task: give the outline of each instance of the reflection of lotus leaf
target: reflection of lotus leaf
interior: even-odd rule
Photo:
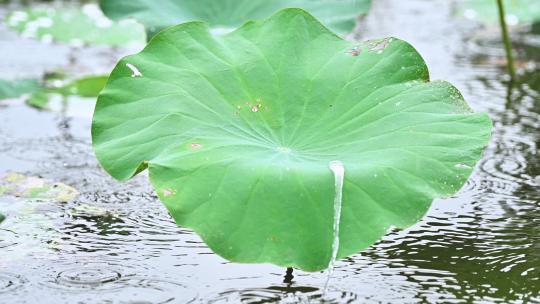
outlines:
[[[92,128],[93,142],[98,160],[113,177],[124,180],[147,168],[153,186],[177,223],[194,229],[215,252],[230,260],[240,262],[266,262],[313,271],[325,269],[331,260],[334,241],[334,177],[328,166],[331,161],[340,160],[345,169],[343,188],[338,258],[349,256],[373,244],[392,226],[406,228],[422,218],[434,198],[448,196],[458,191],[470,175],[490,136],[491,122],[486,114],[473,113],[457,89],[447,82],[430,81],[425,63],[413,47],[400,39],[390,38],[359,43],[342,40],[302,9],[286,9],[263,21],[250,22],[229,34],[214,36],[202,22],[188,22],[158,33],[141,53],[121,59],[97,101]]]
[[[78,196],[79,194],[77,190],[62,183],[51,183],[43,178],[23,175],[16,173],[9,173],[0,178],[0,195],[7,196],[13,196],[17,197],[60,202],[66,202],[72,200]]]

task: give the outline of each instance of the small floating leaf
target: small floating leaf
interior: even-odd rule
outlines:
[[[52,183],[40,177],[28,176],[16,173],[8,173],[0,178],[0,196],[11,196],[23,198],[29,198],[39,200],[62,202],[66,202],[72,200],[78,196],[79,194],[77,190],[69,186],[62,183]]]
[[[83,97],[97,97],[106,84],[109,75],[99,75],[97,76],[88,76],[72,81],[66,85],[58,88],[52,89],[48,92],[57,93],[62,95],[67,96],[73,95]]]
[[[58,94],[64,96],[97,97],[105,85],[109,75],[99,75],[97,76],[88,76],[78,79],[70,81],[66,84],[61,85],[56,87],[52,84],[56,82],[64,82],[64,76],[50,80],[45,80],[42,82],[32,79],[26,79],[9,81],[0,79],[0,100],[5,99],[18,97],[27,94],[31,94],[27,101],[29,105],[39,108],[46,108],[51,94]]]
[[[265,262],[312,271],[326,268],[331,260],[334,241],[334,176],[328,166],[330,161],[341,160],[345,173],[342,192],[338,258],[349,256],[373,244],[391,227],[406,228],[421,219],[434,199],[453,195],[466,181],[490,137],[491,121],[486,114],[473,113],[457,89],[447,82],[430,82],[425,62],[413,47],[400,39],[388,38],[359,43],[345,41],[328,30],[309,14],[299,9],[286,9],[266,20],[247,23],[236,31],[220,36],[212,35],[204,22],[188,22],[158,33],[141,53],[122,59],[113,71],[105,88],[99,96],[93,119],[92,134],[96,155],[102,166],[115,178],[125,180],[147,168],[153,186],[177,223],[194,229],[215,252],[234,262]],[[144,77],[133,77],[128,63],[136,67]]]
[[[123,19],[131,17],[136,19],[145,24],[150,37],[164,28],[184,22],[200,20],[208,23],[214,30],[219,31],[233,29],[249,20],[269,17],[278,10],[288,7],[294,7],[303,8],[321,20],[323,24],[340,33],[346,33],[352,31],[358,17],[362,14],[366,14],[370,7],[371,0],[162,0],[158,2],[145,0],[101,0],[101,6],[105,14],[113,19]]]
[[[5,24],[18,32],[24,37],[37,38],[47,42],[55,41],[76,44],[92,44],[103,45],[124,46],[131,43],[140,44],[144,43],[145,37],[144,28],[139,24],[133,21],[126,21],[114,22],[105,17],[97,5],[89,3],[82,6],[82,8],[70,7],[44,7],[30,8],[26,10],[12,12],[5,18]]]
[[[5,216],[4,215],[0,213],[0,223],[1,223],[5,220]]]
[[[49,94],[46,93],[46,90],[41,90],[31,95],[26,101],[27,104],[31,106],[40,109],[46,109],[49,103]]]
[[[9,80],[0,79],[0,100],[5,99],[11,98],[15,98],[25,94],[29,94],[35,92],[40,89],[40,85],[38,80],[33,79],[29,79]]]
[[[42,109],[47,108],[51,94],[58,94],[67,97],[67,96],[92,97],[97,97],[105,85],[108,78],[108,76],[100,76],[89,76],[74,80],[64,85],[57,87],[48,86],[46,83],[45,87],[31,95],[27,102],[30,105]]]

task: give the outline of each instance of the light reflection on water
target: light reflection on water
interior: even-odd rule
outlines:
[[[246,265],[229,263],[216,256],[189,230],[177,227],[158,200],[143,175],[127,183],[117,183],[100,170],[93,156],[88,135],[89,117],[35,111],[14,101],[0,107],[0,172],[14,170],[63,182],[77,188],[82,194],[76,201],[63,204],[34,202],[30,204],[13,199],[1,198],[0,205],[10,217],[0,227],[0,303],[275,303],[349,303],[474,302],[540,302],[540,164],[535,156],[540,139],[540,42],[525,33],[516,45],[523,69],[519,84],[510,93],[507,89],[504,68],[500,63],[505,54],[497,44],[498,35],[462,23],[451,16],[452,6],[446,1],[415,1],[380,0],[382,9],[375,9],[367,21],[365,38],[395,35],[414,44],[428,61],[434,79],[447,79],[456,85],[475,109],[489,112],[495,124],[493,139],[472,177],[457,196],[436,201],[428,214],[420,223],[405,231],[393,231],[368,250],[337,263],[329,292],[323,297],[324,274],[296,272],[292,284],[283,284],[284,269],[268,265]]]

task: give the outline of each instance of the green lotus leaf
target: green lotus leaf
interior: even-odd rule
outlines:
[[[114,22],[105,17],[96,4],[84,4],[82,8],[70,7],[56,8],[58,7],[43,7],[29,8],[25,10],[14,11],[7,16],[4,23],[12,29],[20,33],[25,37],[34,38],[38,38],[47,42],[53,41],[60,42],[78,44],[89,44],[123,46],[127,44],[143,44],[146,39],[144,29],[141,25],[133,21],[126,20],[119,22]]]
[[[74,80],[67,84],[58,88],[52,90],[52,92],[60,94],[66,96],[74,95],[82,97],[97,97],[105,85],[109,75],[98,75],[96,76],[88,76],[84,77]]]
[[[508,0],[503,2],[505,10],[505,20],[511,25],[540,22],[540,1],[536,0]],[[490,0],[467,0],[464,7],[463,14],[470,19],[475,19],[488,24],[496,24],[499,22],[498,11],[498,7],[496,1]]]
[[[345,171],[337,257],[342,258],[358,252],[376,242],[392,226],[406,228],[422,218],[434,198],[448,197],[460,189],[472,171],[490,137],[491,122],[487,114],[474,114],[455,87],[444,81],[430,82],[425,62],[411,45],[398,39],[388,38],[357,43],[342,40],[302,9],[284,9],[266,20],[251,22],[226,35],[212,35],[205,23],[191,22],[172,27],[157,34],[142,52],[122,59],[115,68],[98,99],[93,119],[92,134],[96,156],[105,170],[118,180],[126,180],[148,167],[151,183],[178,224],[195,230],[216,253],[231,261],[253,263],[265,262],[312,271],[326,268],[332,258],[335,186],[334,173],[328,168],[331,161],[342,161]]]
[[[33,93],[40,89],[40,85],[38,80],[32,79],[28,79],[8,80],[0,79],[0,100],[11,98],[15,98],[25,94]]]
[[[1,223],[5,220],[5,216],[4,215],[0,213],[0,223]]]
[[[158,2],[147,0],[133,0],[129,1],[117,0],[101,0],[100,4],[105,14],[115,20],[131,17],[137,19],[146,26],[149,38],[164,28],[184,22],[200,20],[208,23],[214,30],[221,31],[236,28],[248,20],[266,18],[281,9],[288,7],[296,7],[305,9],[318,18],[327,26],[337,32],[342,33],[351,32],[359,16],[368,12],[372,0],[162,0]]]
[[[4,80],[0,79],[0,100],[5,99],[18,97],[27,94],[31,94],[27,101],[31,105],[40,108],[46,108],[49,102],[49,98],[51,94],[58,94],[64,96],[97,97],[105,85],[109,75],[98,75],[96,76],[87,76],[70,81],[66,81],[64,77],[51,79],[46,79],[41,82],[35,79]],[[54,86],[55,81],[63,82],[68,82],[58,86]]]

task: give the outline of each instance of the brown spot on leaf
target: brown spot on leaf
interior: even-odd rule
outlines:
[[[392,38],[383,38],[385,39],[371,40],[367,42],[369,52],[374,52],[379,54],[383,52],[393,40]]]
[[[175,194],[176,192],[176,191],[172,189],[167,188],[162,190],[163,194],[165,197],[169,197]]]
[[[348,50],[347,53],[351,55],[352,56],[357,56],[361,54],[362,50],[363,49],[359,46],[355,46],[357,47],[353,47],[353,48]]]
[[[254,113],[259,112],[259,110],[263,108],[262,99],[260,98],[256,98],[254,103],[249,102],[245,102],[246,107],[252,112]],[[237,111],[234,113],[238,115],[240,111],[242,108],[239,106],[237,106]],[[265,109],[267,108],[265,107],[264,107]]]

